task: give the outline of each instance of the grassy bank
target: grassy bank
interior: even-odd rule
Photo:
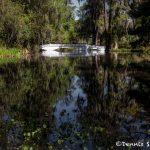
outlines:
[[[10,48],[0,47],[0,55],[1,59],[3,57],[20,57],[21,55],[20,50],[17,48]]]
[[[150,48],[144,48],[143,47],[134,49],[128,48],[122,48],[116,49],[112,49],[111,52],[144,52],[148,53],[150,50]]]

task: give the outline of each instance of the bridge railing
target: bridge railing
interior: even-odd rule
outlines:
[[[41,47],[39,48],[43,49],[48,47],[52,47],[65,48],[73,48],[78,50],[83,49],[81,50],[85,49],[86,50],[91,49],[95,49],[95,48],[99,50],[105,50],[105,46],[90,45],[88,44],[44,44],[46,45],[41,45]]]
[[[41,47],[50,47],[48,46],[53,47],[63,47],[61,46],[70,47],[83,47],[88,45],[86,44],[44,44],[46,45],[41,45]]]

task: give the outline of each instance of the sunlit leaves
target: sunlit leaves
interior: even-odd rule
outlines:
[[[30,50],[38,50],[36,46],[37,45],[39,46],[40,44],[53,42],[66,43],[70,42],[71,38],[75,36],[73,32],[74,32],[74,26],[75,28],[74,21],[73,10],[72,6],[68,4],[69,3],[64,0],[45,0],[41,1],[41,0],[36,1],[20,0],[5,0],[4,5],[0,5],[0,41],[1,41],[8,46],[18,46],[27,48]]]

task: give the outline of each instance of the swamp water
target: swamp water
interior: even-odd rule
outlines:
[[[20,60],[13,62],[1,63],[0,66],[0,150],[22,149],[25,150],[31,149],[38,150],[78,150],[125,149],[130,149],[126,147],[117,147],[115,142],[119,141],[131,143],[132,142],[137,142],[144,143],[144,146],[136,146],[135,149],[149,149],[147,144],[150,140],[150,102],[149,104],[150,96],[150,60],[149,56],[142,54],[120,54],[116,55],[112,54],[108,59],[103,56],[80,58],[40,58],[36,60]]]

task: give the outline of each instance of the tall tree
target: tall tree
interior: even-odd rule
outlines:
[[[31,49],[37,49],[36,47],[41,44],[46,43],[54,42],[67,43],[71,41],[76,35],[74,34],[75,30],[75,24],[74,20],[73,9],[70,4],[70,1],[66,0],[54,0],[56,1],[50,0],[7,0],[3,1],[4,0],[0,1],[3,5],[0,5],[0,40],[4,42],[7,46],[18,46],[25,47]]]
[[[91,41],[92,44],[96,44],[96,45],[101,42],[102,42],[101,40],[103,29],[101,27],[103,23],[103,22],[99,21],[102,20],[103,16],[103,2],[98,0],[87,0],[85,4],[81,7],[79,16],[80,18],[81,28],[82,26],[81,30],[86,30],[83,32],[89,33],[88,36],[90,36],[92,40]]]
[[[136,21],[136,25],[134,30],[131,33],[135,35],[138,35],[139,39],[135,41],[132,43],[133,47],[141,45],[147,47],[149,47],[150,45],[150,0],[144,0],[142,1],[141,1],[140,5],[136,7],[134,7],[130,13],[132,17],[134,17]]]
[[[118,47],[121,42],[122,37],[128,38],[129,27],[132,25],[133,27],[133,20],[129,15],[128,13],[136,3],[137,6],[140,3],[139,0],[112,0],[86,0],[85,4],[81,9],[80,17],[81,29],[85,30],[88,34],[88,37],[92,36],[92,44],[102,44],[106,45],[106,51],[108,52],[113,48],[118,48]],[[100,41],[99,43],[96,41]]]

